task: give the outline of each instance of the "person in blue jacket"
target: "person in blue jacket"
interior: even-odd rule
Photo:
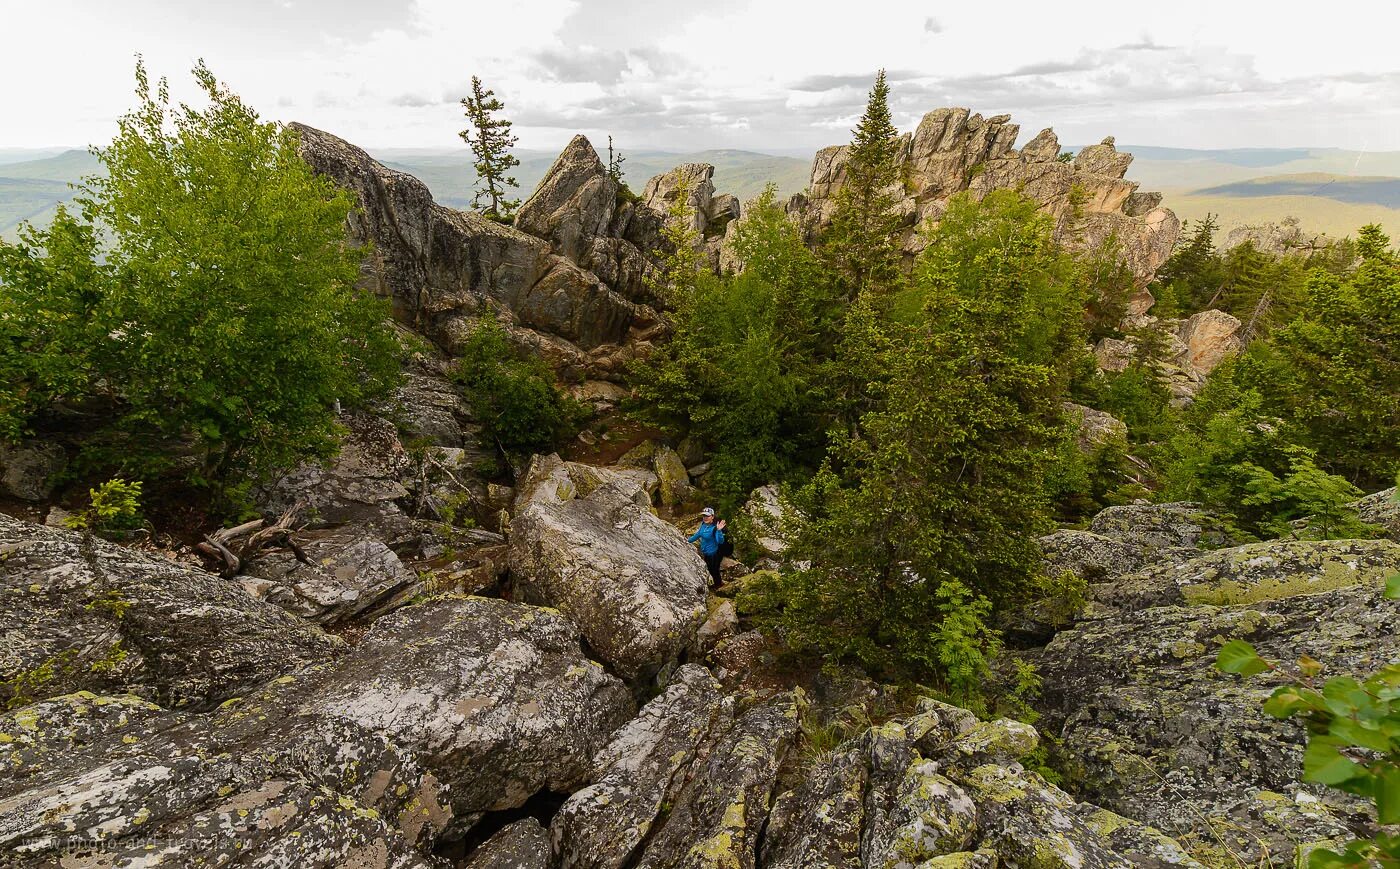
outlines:
[[[726,540],[725,530],[726,520],[717,520],[714,508],[707,507],[702,510],[701,517],[702,521],[696,532],[689,537],[688,541],[692,543],[698,542],[703,559],[712,578],[712,585],[719,585],[721,577],[721,565],[723,558],[721,548]]]

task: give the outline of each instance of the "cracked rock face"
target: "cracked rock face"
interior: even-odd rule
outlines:
[[[1124,178],[1133,157],[1116,151],[1112,138],[1082,149],[1071,163],[1058,161],[1060,147],[1053,131],[1046,128],[1019,151],[1013,150],[1020,128],[1006,114],[985,118],[964,108],[940,108],[926,114],[912,135],[902,137],[899,161],[906,181],[901,211],[908,217],[905,253],[916,254],[924,244],[916,229],[929,220],[938,221],[952,196],[967,190],[978,200],[997,189],[1015,189],[1034,200],[1056,220],[1056,235],[1068,244],[1089,248],[1099,247],[1111,237],[1119,242],[1121,256],[1141,285],[1147,284],[1170,255],[1180,230],[1180,220],[1150,195],[1137,193],[1138,184]],[[844,183],[847,145],[820,150],[813,161],[808,212],[820,224],[829,221],[834,209],[834,195]]]
[[[291,125],[300,135],[300,154],[313,169],[355,194],[360,208],[349,220],[352,239],[373,242],[373,249],[362,268],[361,285],[393,301],[396,315],[449,350],[469,332],[472,320],[490,307],[506,311],[517,324],[564,342],[564,352],[580,360],[595,347],[623,342],[636,320],[649,321],[652,317],[565,256],[553,253],[549,242],[476,214],[456,211],[434,203],[426,186],[411,176],[385,168],[360,149],[328,133],[298,124]],[[543,230],[561,214],[572,214],[567,195],[547,209],[542,202],[528,212],[527,223],[537,216]],[[561,249],[572,250],[556,222],[549,232],[560,235]],[[582,225],[570,237],[582,237]],[[597,198],[584,196],[573,205]]]
[[[556,612],[485,598],[443,596],[398,611],[377,621],[355,650],[328,677],[306,709],[316,717],[342,720],[381,733],[418,759],[450,788],[454,812],[469,823],[484,812],[516,808],[541,789],[568,793],[586,779],[592,757],[635,711],[628,689],[580,651],[577,628]]]
[[[31,524],[0,514],[0,593],[5,639],[0,655],[0,676],[5,682],[4,697],[12,702],[82,690],[136,694],[167,706],[199,706],[223,701],[291,670],[327,661],[345,647],[340,640],[266,602],[252,599],[240,586],[194,568],[97,539],[86,542],[80,533]]]
[[[1160,606],[1084,621],[1059,635],[1034,658],[1044,681],[1041,727],[1056,733],[1072,765],[1082,770],[1081,794],[1102,806],[1153,825],[1204,853],[1226,860],[1229,851],[1249,865],[1263,858],[1290,862],[1297,847],[1336,837],[1369,824],[1365,810],[1351,796],[1301,783],[1302,727],[1264,715],[1260,707],[1278,680],[1272,675],[1246,681],[1217,672],[1213,663],[1221,643],[1237,638],[1251,642],[1266,658],[1292,662],[1305,653],[1321,661],[1329,673],[1368,674],[1394,659],[1394,639],[1400,629],[1400,602],[1383,600],[1378,587],[1364,583],[1334,590],[1228,606]]]
[[[451,818],[443,787],[408,755],[371,730],[327,726],[296,713],[296,705],[315,684],[316,672],[280,678],[207,714],[174,713],[131,696],[102,696],[83,691],[38,702],[0,717],[6,763],[0,778],[0,847],[21,865],[168,866],[217,865],[232,859],[249,866],[352,865],[403,868],[429,865],[422,855]],[[93,862],[62,862],[83,857]]]
[[[594,489],[581,493],[563,466],[547,476],[559,482],[522,487],[523,507],[511,521],[510,566],[517,594],[529,602],[554,607],[576,622],[593,652],[627,681],[645,680],[692,648],[697,630],[705,619],[708,575],[699,556],[680,531],[651,513],[645,491],[631,480],[610,478]]]
[[[1175,841],[1151,828],[1076,800],[1021,765],[1018,759],[1034,750],[1039,739],[1031,726],[1003,719],[980,723],[970,712],[926,699],[917,714],[876,727],[837,748],[827,761],[810,766],[799,785],[777,797],[764,841],[761,865],[774,869],[1014,866],[1057,867],[1197,866]]]

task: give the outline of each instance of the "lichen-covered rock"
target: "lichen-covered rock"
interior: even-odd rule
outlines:
[[[786,551],[788,545],[784,536],[785,509],[781,501],[777,487],[771,484],[758,487],[751,492],[748,502],[744,505],[744,511],[753,523],[759,548],[767,555],[776,558]]]
[[[1323,662],[1328,674],[1367,675],[1393,660],[1400,623],[1400,602],[1384,600],[1380,588],[1364,585],[1237,606],[1155,607],[1084,622],[1058,635],[1035,659],[1044,683],[1041,726],[1056,735],[1071,764],[1081,770],[1081,795],[1105,808],[1156,827],[1200,853],[1228,852],[1249,865],[1264,857],[1291,862],[1296,847],[1338,836],[1367,823],[1365,813],[1354,797],[1301,783],[1302,728],[1293,721],[1279,721],[1264,714],[1260,706],[1280,677],[1266,676],[1247,681],[1217,672],[1213,662],[1222,642],[1237,638],[1248,641],[1270,660],[1293,661],[1305,653]]]
[[[619,869],[636,859],[638,846],[652,833],[666,804],[674,805],[685,773],[703,745],[714,738],[714,731],[723,709],[720,685],[700,666],[686,665],[678,669],[663,693],[646,705],[637,717],[616,732],[608,746],[595,756],[591,784],[573,794],[556,814],[551,829],[560,869]]]
[[[631,472],[639,469],[629,467],[604,468],[573,462],[565,462],[556,454],[534,455],[517,483],[514,504],[517,514],[532,505],[557,506],[581,497],[587,497],[604,485],[613,484],[638,506],[649,507],[651,502],[646,479]]]
[[[1369,494],[1353,503],[1359,518],[1363,521],[1379,527],[1385,536],[1400,543],[1400,494],[1395,487]]]
[[[708,616],[697,632],[697,647],[702,654],[706,654],[715,648],[717,644],[734,635],[738,624],[738,616],[734,601],[725,599],[718,602],[711,610]]]
[[[1158,504],[1138,504],[1110,507],[1099,512],[1091,522],[1088,531],[1136,548],[1145,557],[1153,560],[1190,557],[1202,550],[1217,548],[1234,542],[1223,523],[1199,505],[1187,501]]]
[[[746,706],[739,697],[726,697],[719,721],[710,737],[707,753],[693,764],[661,828],[652,835],[635,865],[638,869],[675,869],[681,867],[730,867],[755,869],[757,849],[772,799],[775,780],[798,731],[799,708],[797,698],[789,692]]]
[[[464,869],[551,869],[551,846],[548,832],[532,817],[505,826],[472,853],[464,865]]]
[[[413,598],[422,587],[421,582],[384,543],[350,529],[303,542],[301,546],[311,563],[302,563],[289,551],[272,551],[261,553],[244,567],[244,575],[264,580],[272,584],[264,588],[257,586],[261,596],[301,616],[325,625],[334,625],[362,616],[371,616]]]
[[[1161,563],[1095,588],[1095,598],[1106,605],[1131,609],[1178,604],[1246,604],[1364,584],[1383,585],[1387,576],[1400,571],[1400,544],[1386,540],[1331,540],[1325,541],[1275,540],[1212,551],[1183,562]]]
[[[828,762],[810,767],[800,785],[776,798],[765,839],[762,864],[770,869],[902,869],[906,867],[1059,867],[1198,866],[1178,844],[1155,830],[1121,817],[1110,823],[1099,807],[1081,803],[1020,765],[1019,758],[1035,750],[1039,738],[1031,726],[1006,719],[981,723],[969,711],[925,699],[915,714],[873,728],[837,748]]]
[[[47,499],[52,491],[54,478],[67,466],[67,456],[62,446],[56,443],[39,441],[28,441],[17,445],[0,444],[0,491],[18,499],[37,502]]]
[[[696,630],[706,617],[705,599],[709,578],[701,559],[682,533],[637,502],[637,485],[612,479],[589,493],[557,500],[530,496],[511,524],[510,567],[517,594],[525,601],[556,607],[577,622],[591,650],[628,681],[642,680],[656,673],[693,645]]]
[[[4,642],[0,643],[0,695],[12,703],[84,690],[105,693],[132,693],[167,706],[215,704],[293,669],[330,660],[345,644],[273,605],[250,597],[237,584],[175,562],[72,532],[29,523],[0,514],[0,612]]]
[[[682,505],[695,499],[697,493],[691,484],[687,469],[674,449],[663,445],[656,449],[652,457],[652,467],[658,478],[661,506],[669,510],[673,510]]]
[[[1144,553],[1137,546],[1087,531],[1069,529],[1057,531],[1041,537],[1037,541],[1043,553],[1045,570],[1051,575],[1067,572],[1089,583],[1098,583],[1111,581],[1141,568],[1144,562]]]
[[[64,866],[63,858],[100,855],[110,861],[91,865],[223,865],[236,857],[240,865],[273,867],[351,865],[394,867],[428,866],[422,855],[452,818],[441,786],[409,757],[374,731],[311,719],[295,711],[323,670],[282,678],[206,714],[171,713],[133,698],[74,694],[27,706],[0,717],[5,768],[0,777],[0,852],[23,865]]]
[[[1179,845],[1166,836],[1119,837],[1120,844],[1115,848],[1113,828],[1059,789],[1047,784],[1041,777],[1015,766],[989,765],[973,768],[961,781],[980,810],[984,846],[996,852],[1002,865],[1054,869],[1097,869],[1143,865],[1200,867]],[[1119,817],[1123,824],[1141,831],[1142,827]],[[1098,823],[1093,825],[1083,817],[1086,813]],[[1140,854],[1144,841],[1151,850]]]
[[[494,599],[444,596],[379,618],[357,646],[324,681],[306,709],[315,717],[338,719],[385,734],[451,788],[453,811],[470,822],[483,812],[516,808],[541,789],[566,792],[585,782],[593,756],[635,711],[627,688],[582,654],[576,627],[557,613]]]

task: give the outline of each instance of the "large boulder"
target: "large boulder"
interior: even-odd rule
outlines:
[[[1135,548],[1146,559],[1156,560],[1189,558],[1206,549],[1218,548],[1234,542],[1223,522],[1198,504],[1187,502],[1173,502],[1158,504],[1134,504],[1105,508],[1092,519],[1088,531]]]
[[[1069,573],[1089,583],[1101,583],[1111,581],[1140,569],[1144,564],[1145,553],[1138,547],[1088,531],[1065,529],[1037,538],[1044,557],[1045,571],[1052,576],[1063,573]]]
[[[1241,321],[1235,317],[1222,311],[1211,309],[1194,314],[1183,322],[1178,333],[1185,350],[1177,358],[1178,365],[1203,378],[1216,368],[1223,360],[1239,351],[1244,346],[1239,334],[1242,327]]]
[[[591,650],[629,682],[645,679],[677,659],[694,641],[696,630],[704,620],[708,575],[697,553],[681,533],[638,502],[639,486],[630,480],[614,479],[586,493],[574,488],[544,486],[548,497],[525,494],[524,506],[511,520],[510,567],[518,597],[529,602],[555,607],[576,621]]]
[[[1076,446],[1083,452],[1090,453],[1098,448],[1115,443],[1127,445],[1128,429],[1126,424],[1109,413],[1068,401],[1062,405],[1066,418],[1074,425]]]
[[[303,617],[325,625],[336,625],[356,618],[371,617],[411,598],[421,591],[422,585],[417,575],[406,567],[395,552],[382,542],[352,528],[302,541],[301,547],[309,562],[302,562],[292,552],[279,550],[262,553],[247,564],[239,581],[252,595],[269,600]]]
[[[540,790],[567,792],[586,782],[592,757],[635,711],[627,688],[582,653],[576,627],[556,612],[485,598],[442,596],[378,619],[351,654],[322,682],[306,709],[310,715],[380,732],[415,757],[450,789],[453,809],[461,822],[472,823],[484,813],[519,807]]]
[[[314,674],[281,677],[204,715],[173,712],[130,696],[103,696],[85,692],[52,698],[0,716],[0,734],[5,761],[0,777],[0,863],[29,866],[244,865],[261,867],[359,865],[401,869],[431,865],[423,856],[452,819],[442,786],[408,755],[371,729],[329,726],[294,711],[316,680]]]
[[[1141,571],[1095,587],[1095,597],[1103,604],[1129,609],[1180,604],[1245,604],[1360,585],[1383,585],[1389,575],[1400,572],[1400,544],[1386,540],[1276,540],[1216,550],[1184,561],[1153,564]]]
[[[0,649],[0,695],[10,704],[81,690],[108,693],[132,693],[167,706],[201,706],[226,700],[292,669],[325,662],[344,649],[344,643],[271,604],[252,598],[237,584],[159,556],[129,549],[73,532],[28,523],[0,514],[0,606],[3,610],[4,641]]]
[[[702,666],[686,665],[678,669],[664,691],[644,707],[638,716],[615,733],[611,743],[595,756],[590,784],[572,795],[559,810],[552,823],[552,834],[561,869],[618,869],[635,861],[639,847],[651,832],[666,805],[674,804],[685,772],[694,763],[698,752],[714,741],[724,705],[720,686]]]
[[[1256,864],[1263,860],[1291,863],[1300,849],[1367,827],[1368,816],[1356,798],[1301,781],[1303,727],[1265,715],[1260,705],[1284,676],[1271,674],[1247,681],[1217,672],[1213,663],[1221,644],[1231,639],[1246,639],[1268,658],[1290,663],[1305,654],[1323,662],[1327,674],[1367,675],[1395,659],[1394,639],[1400,629],[1400,601],[1385,600],[1381,590],[1368,583],[1347,588],[1232,606],[1154,607],[1083,622],[1057,635],[1043,651],[1033,656],[1044,682],[1040,726],[1054,734],[1084,798],[1175,835],[1205,857]]]
[[[623,866],[658,867],[705,866],[753,867],[776,780],[798,731],[797,698],[789,692],[761,700],[722,695],[719,684],[702,668],[689,664],[676,672],[669,686],[597,756],[593,783],[571,796],[554,819],[552,833],[561,869],[618,869]]]
[[[37,502],[46,500],[52,492],[54,478],[67,466],[67,456],[62,446],[56,443],[41,441],[29,441],[14,445],[0,444],[0,492],[21,500]]]

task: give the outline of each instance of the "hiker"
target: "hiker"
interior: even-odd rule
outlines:
[[[705,507],[701,513],[701,523],[696,532],[688,538],[689,543],[699,542],[701,553],[712,579],[712,586],[718,585],[721,580],[721,565],[726,547],[725,520],[716,520],[715,510],[711,507]]]

